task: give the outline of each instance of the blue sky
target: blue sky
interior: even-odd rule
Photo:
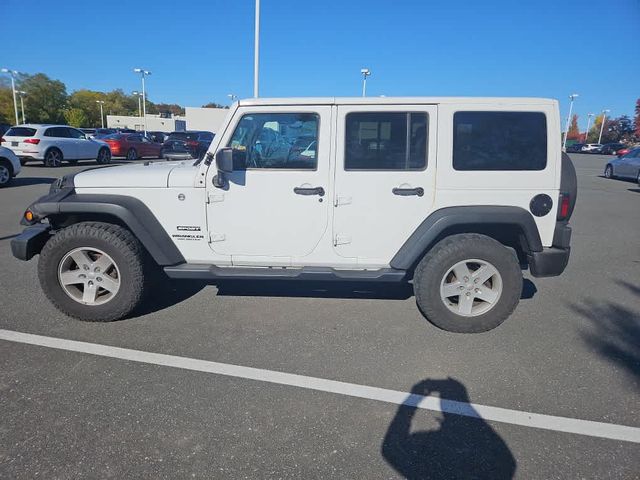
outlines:
[[[558,98],[562,103],[562,116],[566,115],[568,94],[575,92],[581,94],[575,105],[583,129],[587,113],[609,108],[612,115],[633,114],[634,102],[640,95],[640,0],[540,0],[526,1],[504,0],[423,0],[262,0],[260,96],[359,96],[361,87],[360,67],[366,66],[373,72],[368,82],[369,95],[534,96]],[[150,99],[196,107],[209,101],[226,102],[228,92],[243,97],[252,96],[254,0],[151,1],[143,0],[89,2],[74,0],[45,1],[0,0],[2,55],[0,65],[30,73],[43,72],[66,83],[69,91],[81,88],[104,90],[119,88],[129,91],[140,88],[139,79],[131,70],[138,65],[154,72],[148,83]]]

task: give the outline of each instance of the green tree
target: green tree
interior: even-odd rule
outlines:
[[[176,104],[158,103],[148,102],[147,109],[147,113],[156,114],[166,113],[170,113],[173,115],[185,115],[185,111],[184,107]]]
[[[230,107],[228,106],[219,104],[215,102],[210,102],[202,106],[202,108],[222,108],[227,109]]]
[[[64,111],[64,117],[69,125],[76,127],[84,127],[88,125],[88,119],[85,113],[82,109],[78,108],[71,108]]]
[[[13,125],[15,122],[15,116],[13,100],[11,88],[3,85],[0,88],[0,124],[9,124]]]
[[[106,96],[104,93],[100,92],[83,89],[74,91],[69,97],[68,102],[69,108],[82,111],[86,119],[83,126],[92,127],[101,127],[100,112],[100,106],[96,101],[104,101]]]
[[[60,81],[51,79],[45,74],[40,73],[33,75],[24,75],[19,80],[17,88],[26,91],[27,95],[25,105],[26,118],[31,122],[38,123],[60,123],[64,122],[64,110],[66,106],[67,96],[66,88],[65,84]]]
[[[570,140],[578,140],[580,137],[580,133],[578,125],[578,116],[579,115],[575,114],[572,116],[571,123],[569,129],[567,133],[567,139]]]

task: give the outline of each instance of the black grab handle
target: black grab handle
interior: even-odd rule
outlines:
[[[422,187],[410,188],[399,188],[397,187],[392,189],[392,193],[396,195],[403,196],[408,196],[415,195],[421,197],[424,195],[424,190]]]
[[[315,187],[307,188],[299,187],[295,187],[293,192],[299,195],[315,195],[324,196],[325,192],[325,190],[321,187]]]

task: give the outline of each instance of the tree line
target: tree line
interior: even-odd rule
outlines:
[[[576,113],[572,117],[569,129],[567,135],[567,140],[581,141],[585,143],[597,143],[602,129],[602,136],[601,143],[629,143],[640,142],[640,97],[636,102],[634,116],[633,120],[628,115],[624,115],[617,117],[605,118],[603,114],[597,115],[587,133],[581,133],[578,124],[579,117]],[[604,119],[604,128],[601,127]]]
[[[139,96],[131,94],[127,94],[121,89],[104,92],[81,89],[68,94],[66,86],[62,81],[52,79],[42,72],[32,75],[19,73],[16,78],[16,90],[25,92],[24,99],[25,120],[30,123],[68,124],[77,127],[101,127],[100,106],[96,101],[104,101],[103,110],[105,115],[138,115]],[[0,124],[15,124],[13,97],[10,80],[4,77],[0,79]],[[146,110],[148,114],[170,113],[174,115],[185,115],[184,107],[177,104],[155,103],[146,98]],[[20,124],[22,122],[22,113],[19,95],[17,99]],[[227,108],[214,102],[202,106],[207,107]]]

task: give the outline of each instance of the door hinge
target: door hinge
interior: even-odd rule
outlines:
[[[334,246],[342,245],[351,243],[351,237],[346,235],[341,235],[339,234],[334,236]]]
[[[334,204],[334,206],[347,205],[352,203],[352,197],[348,196],[336,196]]]
[[[216,193],[208,190],[207,195],[207,203],[212,203],[223,202],[224,200],[224,193]]]
[[[224,241],[226,238],[225,234],[224,234],[209,232],[209,242],[212,243],[217,242]]]

